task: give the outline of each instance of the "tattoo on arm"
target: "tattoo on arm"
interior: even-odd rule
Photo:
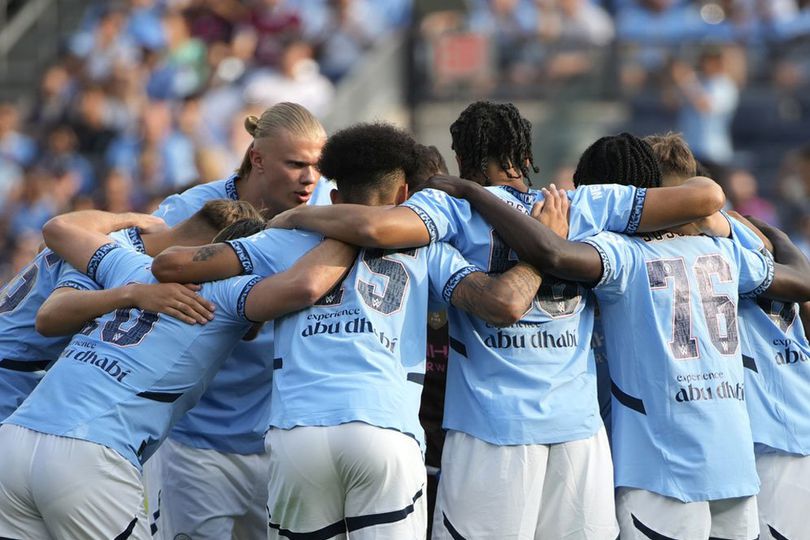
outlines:
[[[213,244],[215,245],[204,246],[197,250],[193,257],[192,261],[195,262],[207,261],[213,257],[221,251],[224,245],[218,244]]]

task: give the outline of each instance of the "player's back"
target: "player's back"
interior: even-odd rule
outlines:
[[[578,284],[545,276],[534,304],[518,323],[504,328],[497,328],[474,316],[452,307],[448,311],[451,341],[444,423],[445,428],[464,432],[494,444],[548,444],[591,437],[601,426],[596,390],[594,361],[590,344],[594,313],[594,298]],[[433,238],[450,242],[472,263],[492,273],[504,272],[517,262],[517,257],[483,218],[468,203],[434,190],[425,190],[416,194],[405,204],[421,217]],[[606,227],[621,230],[636,226],[646,191],[626,186],[589,186],[568,194],[572,201],[570,238],[575,239],[595,234]],[[507,186],[489,187],[491,192],[518,211],[527,213],[543,197],[539,191],[522,192]]]
[[[753,458],[753,447],[745,404],[745,391],[737,322],[738,291],[747,292],[766,289],[772,278],[773,267],[770,259],[746,250],[730,240],[680,235],[668,232],[628,237],[605,232],[588,240],[602,256],[603,277],[594,289],[600,302],[614,399],[612,410],[614,460],[617,486],[638,487],[686,501],[719,499],[755,494],[758,484]]]
[[[204,284],[199,294],[217,305],[215,319],[204,325],[189,325],[171,317],[134,309],[119,309],[92,321],[72,339],[58,361],[31,395],[7,421],[38,431],[95,442],[114,449],[137,466],[151,455],[171,426],[198,399],[204,388],[249,325],[241,312],[247,291],[259,280],[251,275],[228,280]],[[118,248],[107,249],[94,278],[107,287],[118,286],[131,282],[152,283],[151,257]]]
[[[423,433],[417,417],[425,371],[426,322],[429,293],[446,303],[460,279],[477,269],[464,262],[455,250],[443,244],[433,244],[424,248],[394,251],[371,249],[361,250],[356,263],[340,287],[314,306],[276,321],[276,345],[270,426],[287,429],[297,426],[328,426],[357,421],[385,428],[395,429],[414,437],[423,445]]]
[[[795,303],[784,303],[761,297],[740,299],[739,310],[740,337],[747,390],[746,398],[754,440],[762,451],[776,450],[801,455],[810,455],[810,416],[807,409],[810,402],[810,346],[799,316],[799,306]],[[764,249],[762,242],[752,231],[733,218],[729,218],[734,239],[748,249],[760,250]]]

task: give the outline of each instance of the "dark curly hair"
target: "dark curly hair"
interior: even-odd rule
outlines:
[[[528,179],[530,171],[539,172],[534,163],[531,145],[531,123],[520,115],[516,107],[510,103],[500,104],[483,101],[478,101],[468,106],[450,127],[453,149],[459,158],[461,176],[472,179],[479,174],[486,178],[486,169],[489,161],[494,160],[506,173],[512,168],[519,170],[522,177]]]
[[[345,199],[352,200],[363,199],[372,191],[383,190],[395,186],[400,172],[408,179],[417,168],[418,155],[416,141],[404,131],[386,123],[360,123],[341,130],[329,137],[323,149],[318,168],[324,176],[336,182],[338,189]]]
[[[595,142],[584,151],[579,160],[573,179],[575,186],[598,184],[614,184],[629,185],[639,187],[659,187],[661,183],[661,169],[651,146],[641,139],[627,132],[618,135],[602,137]]]
[[[414,170],[407,180],[409,188],[412,192],[417,190],[423,183],[433,176],[440,174],[448,174],[448,169],[445,161],[443,157],[436,147],[432,145],[428,146],[417,144],[417,162]]]

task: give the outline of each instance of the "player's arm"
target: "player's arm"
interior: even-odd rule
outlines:
[[[462,279],[453,292],[451,299],[452,304],[496,326],[509,326],[520,320],[532,304],[542,280],[538,271],[526,263],[520,262],[508,271],[494,277],[483,272],[473,272]]]
[[[222,242],[196,247],[190,247],[176,246],[168,248],[154,258],[152,268],[152,272],[158,281],[166,283],[171,282],[196,283],[217,280],[240,275],[243,269],[242,265],[233,248],[226,243]]]
[[[497,232],[504,242],[514,250],[522,261],[526,262],[543,273],[549,273],[564,279],[594,284],[601,276],[601,260],[596,249],[589,245],[576,242],[570,242],[560,237],[551,229],[530,215],[517,212],[503,201],[478,184],[466,181],[448,194],[466,198]],[[550,190],[544,205],[544,211],[556,211],[564,204],[558,191]],[[431,181],[432,187],[447,190],[435,184],[436,176]]]
[[[430,235],[425,225],[415,212],[405,207],[379,207],[350,204],[339,204],[328,206],[302,206],[282,212],[269,222],[269,227],[292,229],[296,228],[314,231],[326,236],[363,247],[398,249],[424,246],[430,242]]]
[[[195,293],[200,287],[196,285],[164,284],[133,284],[106,290],[79,290],[66,286],[55,289],[42,305],[37,313],[36,322],[36,331],[46,337],[69,335],[79,332],[86,322],[112,311],[123,308],[137,308],[142,310],[166,314],[189,324],[203,324],[213,318],[214,305]]]
[[[339,284],[353,265],[357,255],[357,247],[335,240],[327,239],[308,252],[286,271],[264,278],[252,288],[246,299],[245,314],[249,320],[258,322],[272,320],[291,312],[311,306]]]
[[[805,334],[805,336],[810,336],[810,302],[805,302],[800,304],[800,318],[801,318]]]
[[[654,188],[648,189],[637,232],[652,232],[694,222],[700,227],[702,231],[713,236],[729,237],[730,233],[730,224],[719,212],[725,203],[725,196],[721,187],[711,179],[704,177],[692,177],[679,186]]]
[[[100,247],[110,242],[110,238],[106,236],[110,232],[124,228],[137,227],[143,230],[155,230],[165,228],[165,224],[162,219],[150,215],[131,213],[115,214],[107,212],[92,210],[84,210],[60,215],[53,218],[44,225],[42,231],[46,245],[76,269],[83,269],[87,267],[89,261]]]
[[[810,300],[810,263],[798,247],[796,247],[785,233],[756,218],[749,217],[749,219],[773,245],[774,267],[774,280],[762,296],[778,300],[792,302],[804,302]]]

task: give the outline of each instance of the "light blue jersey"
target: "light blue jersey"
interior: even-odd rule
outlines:
[[[799,316],[799,305],[779,302],[761,298],[741,298],[739,307],[740,335],[747,393],[746,399],[756,451],[767,452],[777,451],[803,455],[810,455],[810,347]],[[748,227],[730,217],[733,237],[746,248],[757,250],[763,249],[762,241]]]
[[[395,251],[361,249],[356,263],[340,287],[312,307],[276,320],[276,337],[270,426],[286,430],[298,426],[331,426],[358,421],[384,428],[390,428],[415,437],[424,448],[424,435],[418,419],[421,392],[424,382],[426,350],[426,317],[429,294],[442,303],[448,303],[456,286],[466,276],[478,270],[448,244],[436,243],[425,248]],[[319,235],[298,231],[268,230],[248,238],[229,242],[240,256],[245,270],[263,274],[283,271],[322,239]]]
[[[269,425],[269,410],[272,375],[273,325],[266,324],[253,341],[239,343],[196,406],[178,422],[171,434],[171,438],[188,446],[230,453],[251,454],[264,452],[264,435]],[[237,177],[233,175],[229,178],[195,186],[180,194],[169,196],[154,214],[161,217],[172,226],[190,217],[208,201],[216,199],[239,199],[235,183]],[[325,179],[321,179],[309,204],[329,204],[329,184]]]
[[[46,368],[57,359],[70,340],[70,336],[45,337],[35,331],[35,322],[37,311],[55,288],[68,287],[80,290],[96,290],[100,287],[92,280],[63,261],[49,249],[45,249],[3,289],[0,293],[0,421],[12,413],[31,392],[41,379]],[[136,229],[127,229],[110,235],[116,242],[136,250],[143,251],[143,244]]]
[[[251,324],[244,316],[245,298],[260,278],[253,276],[240,277],[204,284],[199,294],[216,305],[217,317],[205,325],[190,325],[168,316],[136,309],[120,309],[93,320],[71,340],[59,359],[28,398],[6,422],[44,433],[90,441],[113,449],[138,467],[151,455],[168,433],[170,426],[198,400],[206,385]],[[105,288],[122,286],[132,282],[155,283],[151,270],[151,258],[110,243],[99,249],[88,265],[87,274]]]
[[[448,311],[451,351],[449,359],[445,404],[444,428],[463,432],[497,445],[546,444],[589,438],[602,426],[597,399],[595,368],[591,346],[594,312],[594,297],[577,284],[546,277],[532,307],[517,324],[504,328],[497,328],[465,312],[451,307]],[[454,199],[437,190],[422,190],[403,204],[417,213],[424,222],[433,241],[445,241],[455,246],[468,261],[489,272],[500,273],[511,267],[517,259],[492,228],[465,200]],[[606,229],[634,232],[639,223],[646,190],[628,186],[587,186],[571,192],[570,239],[580,239]],[[493,193],[519,211],[527,213],[542,196],[539,191],[520,192],[504,186],[489,188]]]
[[[769,287],[773,277],[773,260],[727,239],[679,235],[668,232],[630,237],[605,232],[586,240],[600,252],[604,274],[594,289],[601,311],[612,383],[612,444],[616,486],[640,488],[687,502],[756,495],[759,484],[754,461],[753,443],[745,402],[745,388],[737,321],[738,292],[757,294]]]

